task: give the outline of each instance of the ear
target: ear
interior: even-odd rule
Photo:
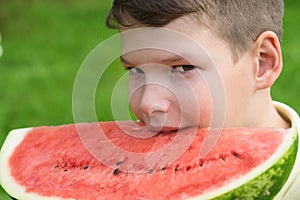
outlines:
[[[255,42],[254,49],[255,57],[256,61],[255,72],[255,76],[256,90],[265,89],[271,87],[276,80],[279,76],[281,72],[282,68],[282,56],[280,43],[278,38],[275,33],[270,31],[266,31],[259,36]]]

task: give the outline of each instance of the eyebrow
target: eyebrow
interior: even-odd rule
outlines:
[[[175,56],[172,56],[158,60],[159,61],[155,63],[171,63],[184,62],[188,62],[187,60],[182,57],[178,55],[173,55]],[[132,65],[133,67],[133,64],[131,62],[124,58],[124,56],[120,56],[121,62],[124,64],[131,66]]]

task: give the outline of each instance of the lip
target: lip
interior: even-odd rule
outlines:
[[[178,132],[179,130],[183,130],[189,128],[195,127],[194,125],[178,123],[179,124],[175,123],[171,124],[167,123],[155,123],[158,122],[153,120],[149,122],[143,122],[145,126],[149,131],[158,133],[171,132]]]
[[[162,126],[154,126],[148,125],[145,127],[149,128],[147,129],[153,132],[157,132],[158,134],[158,132],[162,133],[169,132],[174,132],[179,130],[181,128],[177,127],[165,126],[160,127]]]
[[[166,115],[155,115],[151,117],[144,117],[144,120],[143,120],[146,126],[146,127],[149,131],[158,133],[161,132],[171,132],[179,130],[180,128],[179,126],[175,124],[171,125],[172,124],[167,123]]]

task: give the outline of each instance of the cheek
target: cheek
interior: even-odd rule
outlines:
[[[139,88],[135,86],[129,82],[128,86],[129,100],[130,106],[135,115],[139,118],[140,118],[141,114],[140,108],[140,104],[142,97],[142,93],[141,88]]]
[[[212,105],[212,101],[211,96],[209,90],[207,86],[202,84],[202,85],[199,86],[195,92],[196,93],[197,101],[197,102],[195,106],[197,108],[191,108],[188,110],[192,110],[192,119],[196,122],[202,127],[206,127],[209,125],[211,118]]]
[[[182,115],[184,119],[190,122],[194,126],[196,126],[207,127],[210,122],[211,117],[212,101],[209,89],[206,84],[202,77],[197,77],[197,79],[193,79],[189,81],[189,85],[191,86],[191,89],[187,89],[182,91],[180,102],[180,106],[182,111]]]
[[[223,76],[224,87],[226,92],[227,102],[227,103],[230,108],[238,111],[241,108],[248,105],[248,101],[251,97],[253,91],[254,85],[253,78],[251,72],[252,69],[242,62],[242,64],[237,64],[236,66],[229,68],[228,72]]]

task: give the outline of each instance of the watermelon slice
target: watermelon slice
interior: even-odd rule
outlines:
[[[120,123],[110,122],[97,123],[30,128],[14,130],[8,136],[1,150],[0,159],[0,179],[2,187],[14,198],[25,200],[71,199],[82,200],[107,199],[196,199],[274,199],[281,191],[290,175],[294,165],[298,148],[298,133],[294,127],[288,130],[280,129],[253,129],[245,128],[223,129],[217,144],[209,154],[204,157],[199,157],[202,143],[210,129],[197,129],[195,134],[191,134],[191,129],[185,129],[180,132],[160,133],[150,137],[137,137],[125,134],[120,127]],[[140,166],[145,170],[136,172],[128,170],[131,161],[126,156],[113,152],[106,151],[111,159],[109,164],[103,162],[95,153],[95,149],[109,143],[128,154],[124,155],[151,155],[167,146],[174,147],[173,142],[177,136],[180,141],[189,141],[185,138],[190,138],[192,142],[185,146],[185,151],[172,162],[165,162],[163,158],[175,155],[176,149],[164,153],[159,160],[161,165]],[[92,137],[98,134],[93,127],[100,126],[106,140],[94,141]],[[79,137],[78,130],[85,130],[88,138]],[[94,149],[88,148],[86,141],[93,141]],[[141,129],[141,134],[150,135],[145,129]],[[130,125],[130,122],[121,122],[122,126]]]

